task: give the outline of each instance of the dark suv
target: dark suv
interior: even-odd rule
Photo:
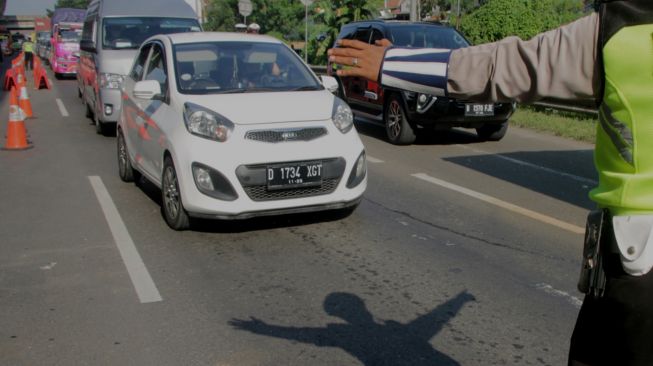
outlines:
[[[410,144],[414,142],[417,134],[423,131],[456,127],[475,128],[481,140],[500,140],[506,133],[508,126],[508,120],[514,110],[514,105],[510,103],[478,104],[446,97],[439,97],[392,88],[383,87],[377,83],[356,77],[344,77],[339,79],[340,87],[339,94],[347,101],[356,115],[362,116],[384,124],[389,141],[394,144]],[[457,49],[469,46],[468,41],[453,28],[436,23],[399,21],[371,20],[350,23],[342,27],[338,39],[355,39],[372,44],[376,41],[385,38],[391,41],[396,47]],[[334,69],[335,65],[329,64],[327,70],[328,74],[336,77]]]

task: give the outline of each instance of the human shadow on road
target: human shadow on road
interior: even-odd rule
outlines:
[[[405,324],[391,320],[377,322],[367,308],[363,300],[354,294],[339,292],[329,294],[324,301],[324,309],[327,314],[343,319],[345,323],[331,323],[323,327],[290,327],[270,324],[253,317],[248,320],[233,319],[228,323],[238,330],[244,330],[257,334],[315,345],[319,347],[333,347],[342,349],[362,362],[365,366],[437,366],[459,365],[459,363],[444,353],[433,348],[429,340],[437,335],[446,323],[456,316],[456,315],[466,303],[476,299],[468,292],[464,291],[430,311]]]

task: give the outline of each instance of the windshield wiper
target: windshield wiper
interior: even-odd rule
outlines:
[[[300,86],[302,87],[298,87],[290,89],[288,90],[290,91],[312,91],[321,90],[321,88],[317,86]]]

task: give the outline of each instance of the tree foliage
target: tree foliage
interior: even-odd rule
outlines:
[[[90,0],[58,0],[55,4],[55,9],[58,8],[73,8],[86,9]]]
[[[91,0],[57,0],[57,1],[54,6],[55,9],[60,8],[69,8],[86,9],[90,1]],[[52,17],[53,13],[53,10],[47,8],[46,12],[48,16],[48,17]]]
[[[462,18],[461,25],[461,30],[470,41],[475,44],[497,41],[508,36],[514,35],[524,39],[529,39],[539,33],[552,29],[576,19],[583,15],[583,0],[488,0],[486,4],[477,9],[467,16]]]

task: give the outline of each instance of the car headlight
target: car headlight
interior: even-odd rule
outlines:
[[[113,89],[120,89],[124,80],[124,76],[119,74],[105,73],[100,73],[100,88]]]
[[[191,134],[221,142],[226,142],[234,128],[234,124],[226,118],[217,113],[192,103],[185,103],[184,108],[184,121],[188,130]]]
[[[419,94],[418,98],[417,99],[417,107],[416,109],[419,114],[424,113],[437,101],[437,97],[435,96],[424,94]]]
[[[351,108],[341,99],[335,96],[334,103],[332,113],[332,120],[335,126],[344,134],[348,132],[352,129],[353,125],[353,114]]]
[[[366,155],[364,150],[359,156],[349,176],[347,184],[347,188],[353,188],[357,186],[362,182],[366,175],[366,169],[367,171],[366,162]]]

